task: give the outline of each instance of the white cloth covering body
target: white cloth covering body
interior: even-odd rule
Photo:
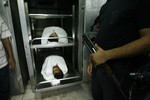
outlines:
[[[42,35],[41,44],[54,43],[52,44],[64,43],[68,43],[67,35],[66,31],[62,28],[55,26],[52,26],[44,28],[43,34]],[[58,42],[52,42],[48,41],[49,36],[53,33],[54,31],[58,36]]]
[[[52,80],[56,80],[56,78],[54,78],[53,71],[53,67],[57,65],[58,65],[61,70],[62,70],[63,74],[65,74],[69,71],[68,70],[67,66],[63,57],[56,55],[50,55],[52,56],[48,56],[45,60],[42,67],[41,74],[43,75],[44,79],[48,81]]]

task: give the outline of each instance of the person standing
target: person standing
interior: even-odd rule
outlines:
[[[94,25],[98,25],[98,32],[96,38],[96,42],[97,52],[90,55],[90,56],[92,63],[90,63],[87,69],[89,75],[92,75],[92,91],[93,99],[96,100],[125,100],[124,96],[122,94],[116,86],[112,79],[106,73],[102,64],[107,63],[123,88],[122,90],[123,90],[127,97],[128,97],[128,91],[130,83],[130,79],[129,75],[130,71],[137,69],[145,64],[149,61],[150,61],[149,57],[150,47],[150,13],[148,12],[150,8],[150,0],[107,0],[107,1],[103,6],[100,11],[99,15],[96,19]],[[93,67],[92,64],[93,62],[96,66],[96,68]]]
[[[16,65],[15,62],[15,60],[13,56],[12,47],[10,42],[9,39],[11,36],[10,32],[6,24],[2,18],[0,16],[0,100],[9,100],[10,96],[10,82],[9,73],[9,69],[14,69]],[[8,61],[7,59],[8,57]]]

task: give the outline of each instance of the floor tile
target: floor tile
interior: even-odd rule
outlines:
[[[22,95],[16,95],[18,96],[13,96],[12,95],[11,100],[22,100],[23,98],[23,96]]]
[[[83,83],[78,85],[73,86],[60,89],[54,90],[47,92],[43,92],[41,93],[42,99],[40,100],[93,100],[91,94],[91,87],[90,83],[86,82]],[[31,90],[31,86],[29,85],[28,85],[24,94],[19,95],[15,96],[12,96],[11,100],[35,100],[35,93]]]

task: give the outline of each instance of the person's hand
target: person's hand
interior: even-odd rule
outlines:
[[[107,57],[105,51],[100,47],[96,44],[95,47],[96,45],[97,51],[97,52],[90,55],[92,62],[97,65],[105,63],[107,61]]]
[[[10,67],[8,68],[13,69],[16,67],[16,63],[14,59],[15,58],[10,58],[9,61],[9,65]]]
[[[90,76],[92,73],[92,64],[91,62],[88,66],[87,71]]]

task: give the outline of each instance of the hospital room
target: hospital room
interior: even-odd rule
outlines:
[[[134,1],[126,0],[0,0],[0,76],[0,100],[150,100],[150,21],[150,15],[147,11],[150,7],[150,1],[146,0],[132,0]]]

